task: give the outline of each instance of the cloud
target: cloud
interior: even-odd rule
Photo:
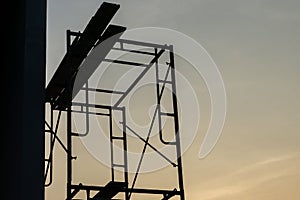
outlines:
[[[227,174],[222,177],[218,177],[214,180],[208,181],[200,187],[202,188],[197,195],[200,199],[206,200],[229,199],[235,196],[242,196],[250,190],[257,187],[262,187],[266,183],[271,184],[276,182],[275,180],[281,179],[287,176],[293,175],[298,173],[297,169],[300,167],[300,154],[293,154],[289,155],[283,155],[275,157],[260,161],[248,166],[246,166],[238,170],[231,173]],[[282,165],[287,166],[282,168]]]
[[[254,171],[267,166],[282,162],[287,162],[288,160],[292,160],[298,158],[300,158],[300,155],[298,154],[294,154],[290,155],[284,155],[276,157],[271,158],[257,162],[251,165],[245,167],[236,171],[232,174],[233,176],[248,173],[252,171]]]

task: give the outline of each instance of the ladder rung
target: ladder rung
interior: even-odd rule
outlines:
[[[172,83],[172,81],[166,80],[164,80],[158,79],[158,82],[165,83],[173,84]]]
[[[45,133],[51,133],[51,130],[45,130]]]
[[[124,169],[125,165],[119,164],[114,164],[113,162],[112,166],[115,167],[123,167]]]
[[[160,112],[160,114],[166,116],[170,116],[174,117],[174,113],[170,113]]]
[[[124,140],[124,137],[120,136],[112,136],[112,139]]]

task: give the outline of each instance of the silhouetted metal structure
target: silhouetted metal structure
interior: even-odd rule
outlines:
[[[78,32],[67,31],[67,51],[57,70],[46,88],[46,103],[50,103],[51,107],[50,114],[50,122],[46,122],[46,133],[50,134],[50,152],[48,156],[45,160],[46,165],[44,178],[46,187],[51,185],[53,177],[53,150],[55,141],[58,141],[67,154],[67,200],[74,199],[80,191],[86,191],[86,199],[111,199],[119,193],[124,193],[124,199],[129,200],[133,193],[141,193],[162,195],[160,198],[165,200],[177,196],[184,200],[184,190],[182,168],[177,101],[176,93],[175,66],[173,49],[173,45],[163,45],[124,39],[119,38],[126,29],[125,27],[109,24],[111,20],[119,8],[119,5],[104,2],[100,7],[82,33]],[[89,132],[89,115],[100,115],[108,117],[109,121],[109,129],[111,161],[111,181],[102,186],[97,186],[85,185],[81,183],[77,185],[72,183],[72,163],[74,159],[72,152],[72,138],[77,137],[85,137]],[[149,129],[148,135],[145,139],[126,124],[126,107],[121,104],[126,97],[152,67],[156,69],[156,99],[157,103]],[[98,65],[87,66],[85,69],[79,68],[90,52],[104,41],[106,41],[105,45],[101,45],[101,52],[99,56],[101,62],[108,62],[123,65],[142,67],[142,72],[131,83],[125,91],[117,91],[98,88],[88,88],[88,80],[95,70]],[[135,185],[147,146],[156,152],[173,166],[177,168],[178,182],[178,187],[171,190],[142,188],[136,188]],[[133,181],[129,184],[128,177],[127,138],[128,131],[144,142],[144,146]],[[175,147],[177,156],[176,162],[172,161],[149,143],[150,134],[155,120],[158,120],[160,141],[165,145],[171,145]],[[134,54],[153,56],[149,63],[140,63],[128,61],[107,59],[106,56],[111,50],[118,51],[122,51]],[[114,105],[102,105],[89,103],[88,97],[90,92],[114,94],[121,95]],[[72,112],[85,114],[86,118],[86,133],[76,133],[72,132]],[[162,118],[172,118],[174,126],[174,141],[166,141],[163,136]],[[67,145],[64,145],[57,135],[58,127],[61,117],[62,112],[67,112]],[[161,109],[161,100],[167,84],[169,84],[172,91],[170,102],[173,108],[173,112],[163,112]],[[122,136],[115,136],[112,127],[113,111],[122,112]],[[114,159],[114,141],[121,141],[123,152],[123,163],[117,163]],[[159,60],[164,53],[169,57],[166,71],[162,79],[159,73]],[[82,103],[73,101],[80,90],[84,90],[86,97],[86,102]],[[151,48],[153,52],[126,48],[123,45],[134,45],[143,48]],[[116,180],[115,175],[116,168],[121,168],[124,174],[122,181]],[[91,112],[89,108],[100,108],[108,112]],[[76,77],[80,70],[84,70],[84,76],[77,80]],[[56,121],[54,123],[54,112],[58,113]],[[91,196],[91,191],[98,191],[95,195]],[[82,109],[77,110],[73,107],[78,107]]]

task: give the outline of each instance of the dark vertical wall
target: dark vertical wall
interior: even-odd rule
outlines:
[[[4,102],[2,105],[1,118],[1,173],[2,171],[1,184],[4,188],[2,190],[1,199],[29,199],[40,200],[44,198],[43,184],[44,152],[44,99],[46,50],[45,46],[46,42],[46,0],[16,0],[6,2],[1,7],[4,15],[0,19],[3,21],[1,31],[4,35],[1,47],[5,52],[2,61],[1,74],[2,90],[1,95]]]

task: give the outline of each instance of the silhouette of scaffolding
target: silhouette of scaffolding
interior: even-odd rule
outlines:
[[[121,26],[109,24],[111,20],[119,8],[119,5],[104,2],[88,24],[82,33],[67,30],[67,51],[54,75],[46,88],[46,103],[50,103],[50,121],[45,120],[46,128],[45,132],[50,135],[49,145],[50,151],[48,156],[45,160],[45,172],[44,179],[46,188],[52,184],[53,174],[53,156],[54,143],[57,141],[67,154],[67,200],[75,199],[77,194],[81,191],[86,192],[86,199],[112,199],[119,193],[124,193],[124,199],[128,200],[132,198],[133,193],[162,195],[160,199],[166,200],[176,196],[184,200],[184,189],[182,168],[178,112],[176,92],[175,67],[173,45],[164,45],[125,39],[120,39],[126,28]],[[90,130],[89,119],[90,115],[99,115],[108,117],[111,165],[111,179],[107,184],[100,186],[98,185],[72,184],[72,164],[75,158],[72,153],[72,139],[76,137],[84,137],[88,135]],[[149,132],[146,138],[141,136],[126,124],[126,106],[122,105],[123,101],[128,95],[137,85],[149,70],[155,68],[156,92],[156,105],[149,129]],[[80,68],[81,65],[92,50],[99,45],[101,45],[101,50],[98,56],[101,64],[102,62],[111,63],[122,65],[142,67],[143,69],[140,74],[136,76],[125,91],[120,91],[98,88],[89,88],[88,81],[99,65],[85,66],[85,69]],[[177,168],[178,187],[173,189],[168,189],[136,188],[135,185],[143,157],[145,153],[146,147],[150,148],[173,166]],[[133,181],[129,184],[128,175],[127,140],[127,136],[129,132],[144,142],[144,147],[141,153],[141,157]],[[175,147],[176,161],[172,161],[149,142],[150,133],[153,127],[155,119],[159,127],[159,134],[160,142],[164,145],[171,145]],[[152,58],[149,63],[141,63],[116,59],[110,59],[106,58],[108,54],[111,50],[131,53],[131,54],[152,56]],[[89,102],[88,96],[92,92],[97,93],[118,94],[118,100],[112,105],[93,104]],[[86,133],[74,133],[72,130],[72,113],[80,113],[85,115],[86,120]],[[162,122],[163,118],[169,118],[173,120],[174,130],[174,141],[166,141],[163,134]],[[67,145],[64,144],[57,134],[62,112],[66,112],[67,134]],[[122,120],[122,135],[115,136],[112,126],[113,114],[114,111],[121,112]],[[161,108],[161,103],[163,95],[166,90],[167,84],[171,90],[170,104],[172,104],[172,112],[164,112]],[[117,163],[114,158],[114,141],[121,141],[122,145],[123,163]],[[164,74],[159,74],[159,60],[163,54],[167,55],[169,61],[167,63],[167,69]],[[85,94],[85,102],[75,102],[74,97],[82,90]],[[122,168],[123,176],[123,181],[116,180],[115,175],[115,170]],[[133,45],[138,47],[152,49],[152,52],[127,48],[126,45]],[[84,70],[84,76],[77,80],[75,80],[80,70]],[[92,112],[89,108],[99,108],[107,112]],[[55,113],[57,113],[56,122],[54,120]],[[92,190],[97,194],[91,195]],[[73,109],[78,106],[80,110]],[[105,46],[101,44],[105,41]]]

